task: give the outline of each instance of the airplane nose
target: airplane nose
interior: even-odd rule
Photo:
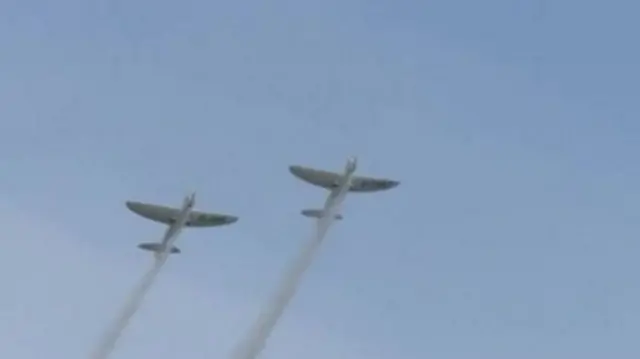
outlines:
[[[228,224],[232,224],[238,221],[238,217],[232,216],[228,216],[226,219],[226,223]]]

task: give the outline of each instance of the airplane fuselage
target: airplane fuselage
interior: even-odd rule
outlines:
[[[185,197],[182,207],[179,214],[174,222],[169,225],[163,237],[161,244],[161,252],[166,252],[167,247],[174,237],[176,237],[181,232],[184,227],[195,204],[195,193],[189,196]]]
[[[348,160],[343,174],[336,185],[329,189],[330,191],[324,206],[325,211],[329,210],[332,205],[337,202],[341,202],[343,198],[347,195],[345,194],[351,189],[353,176],[357,168],[357,161],[354,157],[348,158]]]

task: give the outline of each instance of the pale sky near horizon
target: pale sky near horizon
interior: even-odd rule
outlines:
[[[178,206],[187,191],[198,191],[197,209],[239,215],[238,223],[224,228],[186,230],[177,244],[184,253],[172,257],[110,358],[227,358],[273,290],[283,268],[311,233],[312,223],[298,213],[300,209],[321,206],[327,193],[292,178],[286,167],[293,163],[340,171],[348,155],[360,157],[358,173],[400,180],[399,188],[380,194],[348,196],[343,209],[345,220],[335,225],[261,358],[427,359],[506,359],[639,358],[640,248],[640,155],[638,14],[640,3],[620,0],[464,1],[286,1],[260,2],[152,1],[10,0],[0,3],[0,217],[4,230],[0,260],[0,358],[41,359],[81,359],[86,357],[152,259],[135,245],[161,237],[165,228],[129,213],[123,202],[132,199]]]

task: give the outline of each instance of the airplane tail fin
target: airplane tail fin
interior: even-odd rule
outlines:
[[[319,209],[306,209],[301,211],[301,214],[307,217],[314,218],[320,218],[324,215],[324,211]],[[343,218],[344,217],[340,214],[334,214],[334,219],[338,220],[342,220]]]
[[[161,255],[164,250],[164,246],[160,243],[143,243],[138,245],[138,248],[149,251],[154,252],[155,255]],[[180,249],[174,246],[173,245],[169,252],[171,254],[177,254],[182,253]]]

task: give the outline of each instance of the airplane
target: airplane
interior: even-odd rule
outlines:
[[[173,237],[177,236],[184,227],[210,227],[226,225],[234,223],[238,220],[238,217],[229,215],[192,211],[195,204],[195,192],[184,198],[183,204],[181,209],[158,205],[134,201],[127,201],[126,205],[129,210],[147,219],[157,222],[165,224],[169,226],[166,231],[162,241],[153,243],[140,243],[137,248],[153,252],[156,257],[162,254]],[[175,246],[171,246],[169,250],[169,254],[176,254],[181,253],[181,250]]]
[[[365,193],[376,192],[390,189],[398,186],[401,182],[393,180],[361,176],[355,176],[354,173],[357,168],[357,157],[350,157],[347,161],[343,174],[297,165],[293,165],[289,167],[290,172],[296,177],[308,183],[331,191],[325,205],[325,209],[306,209],[301,212],[304,216],[315,218],[320,218],[324,216],[329,204],[339,196],[345,187],[347,192],[360,193]],[[334,219],[339,220],[343,219],[342,215],[334,214]]]

